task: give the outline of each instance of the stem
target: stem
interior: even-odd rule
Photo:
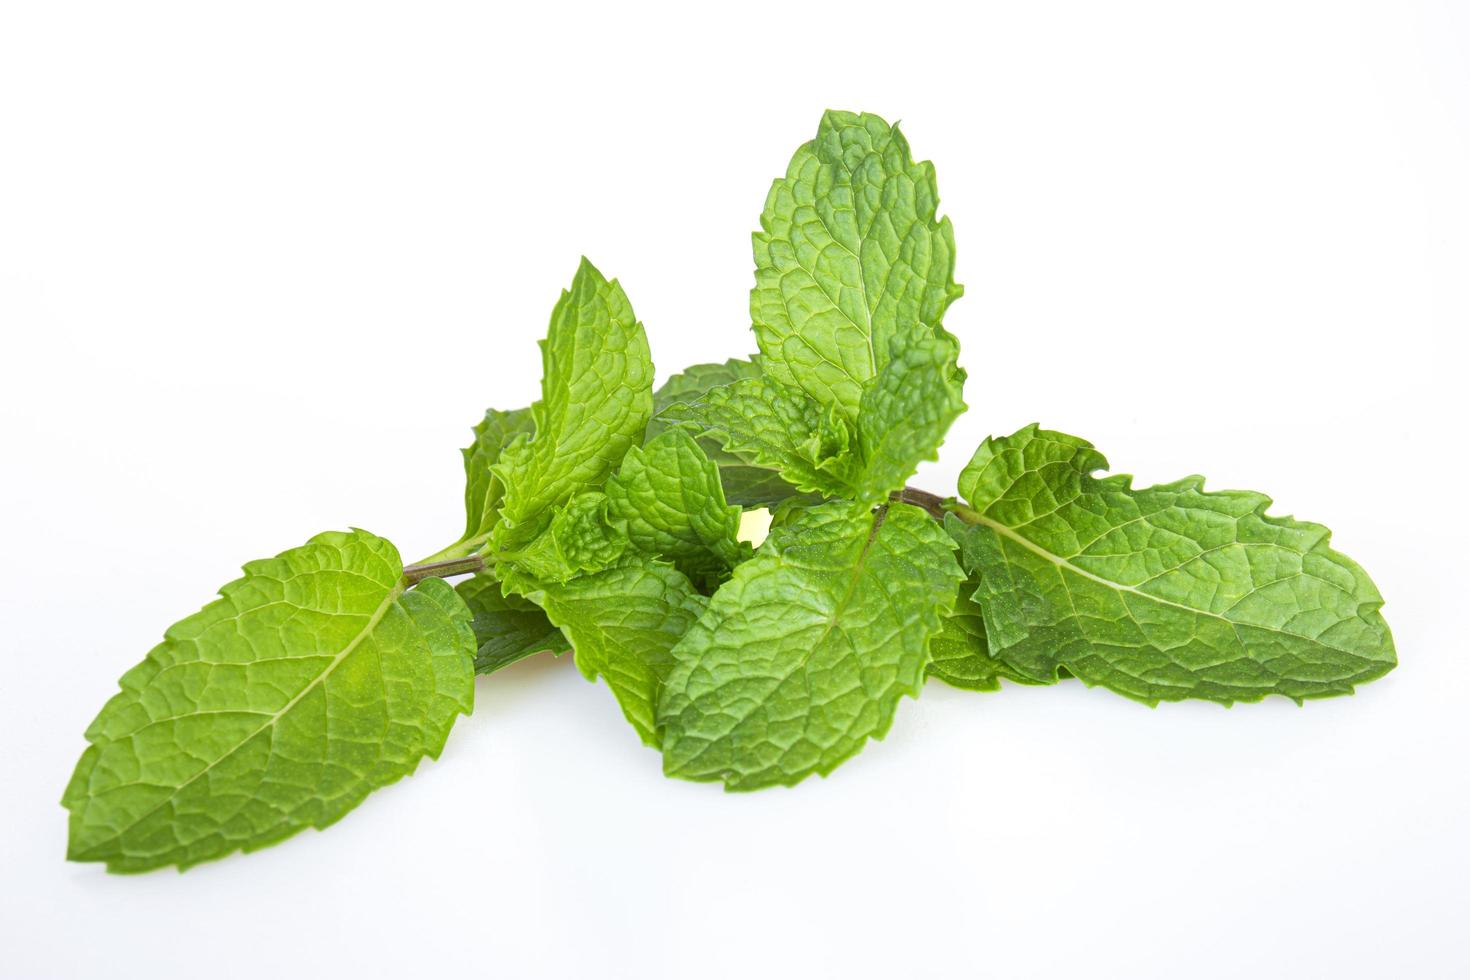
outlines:
[[[477,551],[488,542],[488,533],[458,542],[403,568],[403,573],[411,585],[432,577],[448,577],[481,571],[485,567],[484,556]]]
[[[477,573],[485,567],[483,555],[473,554],[468,556],[428,562],[423,562],[403,567],[403,574],[411,584],[415,584],[427,578],[435,577],[442,578],[471,573]]]
[[[479,536],[458,542],[413,563],[414,566],[440,562],[447,559],[465,558],[476,553],[488,540],[489,536],[488,532]]]
[[[889,495],[892,500],[917,506],[924,510],[937,520],[942,521],[945,515],[951,511],[951,505],[948,505],[946,499],[932,493],[916,488],[906,487]]]
[[[985,523],[986,520],[981,513],[964,504],[957,501],[951,501],[946,506],[946,511],[966,523],[971,525]]]

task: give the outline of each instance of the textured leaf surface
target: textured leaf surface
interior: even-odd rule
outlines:
[[[606,486],[609,516],[620,523],[632,545],[647,555],[669,560],[682,572],[696,582],[718,579],[748,555],[748,548],[737,540],[742,510],[726,504],[718,469],[688,432],[671,428],[640,448],[632,448]]]
[[[578,491],[600,486],[631,446],[641,442],[652,411],[652,366],[645,334],[618,282],[608,281],[584,258],[569,291],[563,293],[553,312],[548,336],[543,345],[543,397],[531,408],[535,421],[534,436],[520,436],[505,449],[493,472],[506,489],[494,541],[497,549],[514,550],[531,541],[549,523],[554,511]]]
[[[865,507],[843,502],[817,506],[773,530],[755,557],[741,566],[712,599],[708,611],[673,650],[675,665],[668,678],[660,708],[667,774],[693,779],[722,779],[728,789],[747,790],[775,784],[793,785],[812,773],[826,774],[889,728],[901,695],[917,696],[929,660],[928,643],[950,610],[962,575],[953,556],[953,543],[936,522],[919,509],[898,503],[873,514]]]
[[[726,499],[729,503],[743,508],[772,507],[796,493],[774,467],[753,464],[725,450],[719,439],[704,437],[699,439],[701,446],[718,468]],[[759,355],[749,359],[734,359],[721,363],[695,365],[673,376],[654,393],[654,418],[647,428],[647,442],[667,430],[669,423],[657,416],[675,404],[698,401],[713,388],[760,376]]]
[[[524,579],[561,583],[579,575],[600,571],[619,561],[630,548],[626,532],[608,523],[608,497],[598,490],[578,495],[557,511],[548,528],[519,552],[501,552],[501,567],[506,569],[505,579],[515,591],[525,592]]]
[[[941,630],[931,641],[931,661],[927,674],[954,686],[971,690],[992,691],[1000,689],[1000,674],[996,668],[998,663],[988,656],[980,607],[966,596],[974,591],[967,584],[961,586],[954,611],[945,618]]]
[[[928,675],[958,688],[979,691],[998,691],[1002,679],[1025,684],[1035,684],[1039,682],[990,655],[985,633],[982,608],[972,598],[979,589],[979,576],[972,574],[959,588],[953,611],[945,618],[942,629],[931,642],[931,660]],[[961,545],[959,556],[961,567],[971,572],[971,565],[964,546],[970,538],[971,528],[950,514],[946,519],[946,529]]]
[[[719,441],[725,450],[753,464],[777,470],[788,484],[800,491],[832,496],[850,496],[856,468],[852,431],[835,409],[826,408],[802,391],[765,378],[744,380],[711,390],[699,402],[674,404],[664,414],[666,418],[694,425],[701,436]]]
[[[823,116],[816,139],[797,150],[784,177],[773,183],[761,217],[762,231],[755,234],[756,284],[751,295],[751,315],[767,376],[805,390],[824,405],[838,407],[848,421],[856,420],[863,388],[884,367],[894,338],[939,323],[947,306],[963,291],[953,280],[954,242],[949,219],[936,220],[938,197],[933,166],[914,162],[902,133],[874,115],[830,111]]]
[[[570,650],[570,644],[539,607],[517,595],[505,595],[500,582],[491,574],[481,573],[458,584],[455,589],[470,610],[477,651],[474,662],[476,674],[488,674],[534,654],[548,652],[558,655]]]
[[[602,675],[615,695],[625,715],[645,744],[657,746],[656,704],[660,689],[672,662],[670,650],[702,613],[706,603],[682,574],[670,566],[649,562],[626,564],[561,584],[547,584],[533,590],[527,596],[545,610],[549,619],[571,640],[579,670],[590,680]]]
[[[1097,479],[1089,474],[1106,467],[1106,460],[1083,440],[1030,426],[1012,436],[985,441],[962,474],[959,489],[976,513],[961,515],[976,524],[964,549],[980,576],[979,601],[992,654],[1039,681],[1054,679],[1060,665],[1079,677],[1148,703],[1194,697],[1229,703],[1278,694],[1298,700],[1346,693],[1393,668],[1396,660],[1379,593],[1358,564],[1330,548],[1327,528],[1267,514],[1270,498],[1246,491],[1205,492],[1200,476],[1137,490],[1126,475]]]
[[[761,377],[761,372],[758,355],[748,359],[731,359],[724,362],[694,365],[670,377],[654,394],[654,407],[656,414],[676,403],[697,401],[711,389],[735,383],[737,381]]]
[[[437,579],[404,593],[401,561],[391,543],[362,531],[326,533],[276,557],[247,564],[244,576],[220,589],[221,598],[167,630],[163,641],[121,679],[121,692],[110,700],[86,732],[90,745],[80,760],[63,801],[71,813],[69,858],[105,862],[114,871],[140,871],[170,864],[186,867],[240,850],[255,850],[309,826],[323,828],[343,816],[373,790],[412,772],[423,756],[437,757],[456,716],[472,709],[474,644],[469,612],[451,587]]]
[[[726,498],[729,503],[747,509],[775,507],[787,500],[801,498],[800,492],[786,481],[778,470],[746,463],[733,455],[720,451],[717,463]],[[702,445],[713,446],[717,444],[701,440]]]
[[[486,535],[493,528],[505,489],[491,470],[506,447],[518,435],[530,435],[534,430],[534,423],[529,408],[505,412],[493,410],[487,410],[484,419],[474,428],[475,442],[463,450],[466,484],[465,498],[467,521],[463,541]]]
[[[953,337],[938,328],[922,336],[901,336],[892,342],[890,359],[861,395],[861,409],[857,424],[858,441],[863,459],[863,472],[857,483],[859,499],[882,500],[892,491],[902,488],[923,460],[938,460],[938,450],[952,422],[967,409],[962,397],[965,374],[957,365],[959,346]]]

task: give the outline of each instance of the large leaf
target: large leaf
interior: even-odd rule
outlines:
[[[609,516],[620,523],[633,546],[645,554],[670,561],[683,573],[698,583],[718,580],[749,554],[749,548],[738,540],[741,509],[726,504],[718,469],[690,434],[681,429],[670,429],[641,447],[633,447],[605,488]]]
[[[1050,681],[1062,666],[1088,683],[1102,685],[1147,703],[1197,697],[1221,702],[1254,701],[1273,693],[1299,700],[1341,694],[1392,669],[1396,660],[1390,632],[1379,612],[1383,599],[1359,565],[1330,547],[1326,527],[1266,514],[1270,498],[1247,491],[1205,492],[1200,476],[1137,490],[1126,475],[1097,479],[1090,475],[1108,464],[1083,440],[1030,426],[1009,437],[985,440],[960,478],[960,490],[971,506],[958,513],[973,525],[963,546],[966,560],[981,578],[978,593],[991,654],[1035,680]]]
[[[472,614],[472,627],[478,648],[474,661],[477,674],[488,674],[537,653],[548,652],[558,655],[570,649],[570,644],[539,607],[518,595],[506,595],[500,582],[491,573],[483,572],[458,584],[455,588]]]
[[[795,516],[773,530],[755,557],[741,566],[712,599],[708,611],[676,647],[660,707],[667,774],[698,780],[722,779],[728,789],[745,790],[776,784],[793,785],[812,773],[826,774],[888,729],[902,695],[917,696],[929,659],[928,643],[950,611],[962,575],[953,556],[953,543],[935,521],[918,508],[896,503],[874,513],[864,506],[843,502],[822,505]]]
[[[571,286],[556,304],[543,348],[542,399],[531,408],[535,421],[534,435],[517,437],[505,450],[492,470],[505,488],[494,544],[498,550],[515,550],[532,540],[549,522],[555,510],[581,490],[599,487],[631,446],[641,441],[652,410],[652,366],[645,334],[618,282],[608,282],[584,257]]]
[[[166,630],[165,639],[121,679],[121,692],[109,701],[86,732],[89,742],[62,801],[71,812],[69,858],[105,862],[113,871],[140,871],[174,863],[183,868],[233,852],[260,848],[309,827],[323,828],[340,818],[372,791],[413,772],[422,756],[437,757],[456,716],[472,709],[474,644],[469,612],[451,587],[437,578],[406,592],[399,554],[389,542],[362,531],[323,533],[304,546],[246,565],[244,576],[220,589],[221,598]]]
[[[578,668],[589,681],[602,676],[616,697],[624,713],[646,745],[659,745],[655,713],[659,691],[672,663],[670,650],[698,618],[707,604],[680,572],[668,565],[645,561],[631,562],[562,583],[545,583],[529,589],[527,597],[542,607],[550,620],[571,640]]]
[[[830,111],[823,116],[816,138],[796,151],[785,176],[772,184],[754,241],[757,272],[749,306],[766,376],[805,390],[824,405],[837,407],[850,422],[856,419],[864,387],[886,365],[893,339],[938,325],[946,308],[963,290],[953,281],[954,241],[949,219],[936,220],[938,198],[933,166],[914,162],[902,133],[874,115]]]
[[[466,477],[465,499],[467,522],[462,540],[468,541],[487,535],[495,524],[504,488],[491,470],[501,454],[516,436],[534,432],[534,423],[529,408],[503,412],[491,409],[474,429],[475,440],[472,445],[462,450]]]

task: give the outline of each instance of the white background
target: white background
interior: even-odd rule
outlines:
[[[438,6],[5,3],[0,18],[0,375],[3,662],[0,703],[0,971],[4,977],[720,977],[1466,977],[1470,802],[1464,330],[1470,323],[1470,4],[1334,3],[759,4]],[[379,793],[331,830],[189,871],[120,878],[65,861],[61,794],[89,719],[169,623],[197,609],[246,561],[351,524],[390,536],[410,558],[434,551],[460,530],[460,447],[482,409],[532,401],[547,313],[583,253],[624,284],[647,327],[661,378],[687,364],[747,353],[752,230],[769,184],[830,105],[901,118],[917,155],[935,161],[967,291],[946,320],[964,344],[970,410],[919,485],[946,492],[978,439],[1034,420],[1087,437],[1144,484],[1193,472],[1276,496],[1276,511],[1326,523],[1381,586],[1403,666],[1354,697],[1325,702],[1145,707],[1075,683],[982,696],[934,686],[902,707],[891,734],[826,780],[747,796],[665,779],[602,687],[543,657],[484,680],[440,761]]]

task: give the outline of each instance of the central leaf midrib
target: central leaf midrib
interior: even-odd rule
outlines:
[[[876,376],[878,372],[876,346],[874,340],[873,311],[869,303],[869,293],[866,278],[866,269],[860,252],[855,252],[846,246],[831,229],[827,229],[834,240],[852,255],[858,264],[859,276],[859,287],[862,298],[862,306],[865,316],[865,323],[854,325],[864,332],[869,356],[870,371],[869,379]],[[856,191],[854,187],[854,174],[840,152],[836,162],[842,169],[847,178],[847,188],[852,193],[855,227],[857,214]],[[858,235],[860,248],[866,237],[860,229]]]
[[[1367,660],[1359,654],[1324,642],[1319,638],[1264,624],[1234,620],[1222,614],[1177,602],[1110,580],[1077,566],[1067,559],[1048,550],[1006,525],[975,511],[966,511],[965,519],[984,526],[1017,543],[1042,558],[1066,571],[1115,591],[1131,593],[1149,601],[1176,608],[1197,615],[1209,617],[1230,625],[1234,629],[1242,626],[1277,633],[1317,645],[1330,650]]]

